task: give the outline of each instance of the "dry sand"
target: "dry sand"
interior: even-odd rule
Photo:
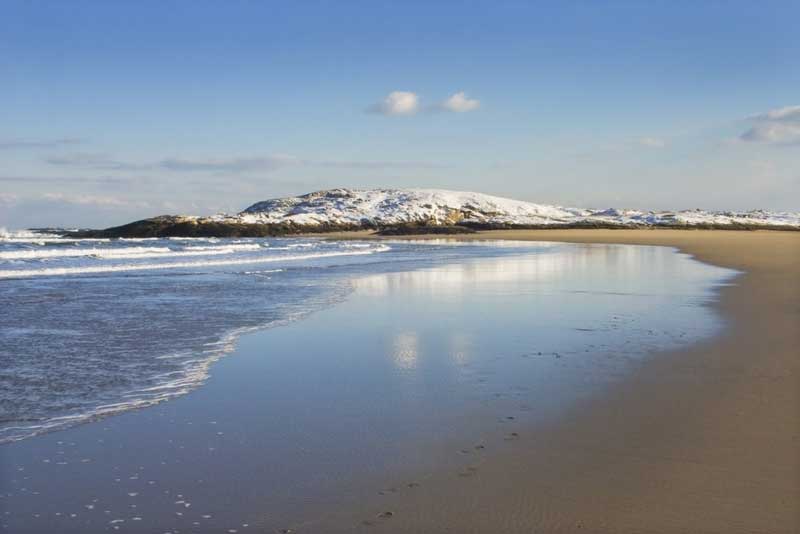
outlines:
[[[800,232],[766,232],[654,230],[518,230],[485,232],[461,238],[640,244],[674,246],[704,262],[745,271],[730,287],[723,288],[716,306],[730,324],[724,334],[687,349],[653,357],[617,388],[544,428],[519,429],[520,438],[486,454],[468,481],[451,473],[435,473],[414,491],[404,492],[381,505],[392,515],[359,527],[371,532],[443,532],[466,533],[513,532],[666,533],[800,533]],[[350,519],[363,514],[374,503],[366,503]]]

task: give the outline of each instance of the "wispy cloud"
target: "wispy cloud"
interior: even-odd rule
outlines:
[[[60,166],[88,168],[102,170],[139,170],[151,168],[151,165],[141,164],[116,160],[111,158],[104,154],[94,153],[73,153],[45,158],[46,162],[52,165]]]
[[[406,116],[416,114],[420,109],[420,98],[416,93],[405,91],[393,91],[386,96],[383,100],[370,106],[367,110],[369,112],[389,116]]]
[[[128,183],[134,179],[130,177],[123,177],[103,176],[97,177],[75,176],[0,176],[0,183],[74,183],[97,184],[119,184]],[[148,178],[137,177],[136,180],[140,182],[151,180]]]
[[[463,113],[475,110],[479,108],[480,104],[479,100],[468,97],[465,92],[457,92],[449,97],[439,104],[438,108],[441,110],[450,112]]]
[[[81,139],[68,137],[69,138],[46,139],[12,138],[0,139],[0,150],[27,149],[49,149],[78,144],[84,142]]]
[[[298,166],[332,168],[370,169],[439,168],[444,166],[435,163],[415,161],[394,161],[366,160],[362,161],[303,158],[286,154],[276,154],[265,156],[238,158],[195,159],[189,158],[168,158],[149,163],[140,163],[121,161],[102,154],[68,154],[68,155],[46,158],[46,162],[52,165],[110,171],[163,170],[177,172],[227,173],[238,174],[253,172],[269,172],[290,166]],[[25,181],[24,178],[6,177],[5,181]],[[92,178],[86,180],[97,181],[100,179]],[[2,176],[0,181],[4,181]]]
[[[153,162],[140,163],[120,160],[101,154],[76,153],[46,158],[46,162],[52,165],[61,166],[86,168],[100,170],[133,171],[148,170],[162,170],[186,172],[220,172],[239,173],[249,171],[271,171],[292,164],[297,163],[298,159],[292,156],[279,154],[261,157],[245,158],[206,159],[168,158]]]
[[[754,115],[748,118],[751,120],[760,121],[777,121],[800,122],[800,105],[795,106],[789,106]]]
[[[800,144],[800,106],[787,106],[751,116],[747,120],[754,124],[738,137],[741,141],[774,145],[783,146]]]
[[[298,163],[298,158],[288,155],[277,154],[264,157],[202,160],[186,159],[165,159],[155,165],[164,169],[175,171],[228,172],[235,173],[250,171],[271,171],[279,168]]]
[[[786,124],[778,122],[764,122],[766,123],[756,124],[742,134],[739,138],[743,141],[779,145],[793,145],[800,144],[800,124],[796,125],[790,123]]]
[[[448,167],[445,165],[436,163],[420,161],[384,161],[380,160],[368,161],[327,160],[302,160],[303,164],[309,166],[331,168],[362,169],[435,169]]]

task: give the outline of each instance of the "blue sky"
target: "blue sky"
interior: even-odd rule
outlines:
[[[0,24],[0,226],[61,225],[104,226],[165,212],[203,213],[238,210],[257,200],[332,187],[432,187],[480,191],[538,202],[597,207],[686,208],[799,210],[800,202],[800,3],[791,2],[208,2],[9,1],[3,4]]]

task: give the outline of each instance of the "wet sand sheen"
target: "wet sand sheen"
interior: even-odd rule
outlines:
[[[484,232],[474,238],[667,245],[677,247],[705,262],[745,271],[732,286],[723,288],[716,307],[731,324],[723,336],[651,359],[627,379],[593,401],[545,425],[522,427],[516,441],[483,460],[471,484],[450,472],[438,471],[417,491],[331,517],[329,524],[319,526],[325,531],[347,531],[344,525],[367,509],[391,506],[393,523],[369,525],[371,532],[505,532],[682,533],[686,532],[790,534],[800,531],[800,360],[800,234],[794,232],[549,230]]]
[[[651,351],[666,345],[684,346],[716,327],[703,305],[709,296],[707,285],[721,276],[718,271],[661,248],[554,246],[537,256],[485,258],[414,271],[357,277],[355,295],[348,301],[293,324],[242,338],[234,355],[216,364],[208,384],[190,395],[156,407],[8,445],[3,450],[4,509],[14,527],[64,532],[185,530],[202,532],[290,530],[304,532],[397,528],[412,516],[402,505],[439,487],[442,472],[466,489],[480,483],[492,462],[531,442],[531,429],[560,418],[567,406],[590,403],[641,365],[643,346]]]

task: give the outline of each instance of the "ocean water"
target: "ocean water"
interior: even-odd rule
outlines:
[[[155,404],[191,391],[206,380],[210,364],[229,351],[240,334],[253,330],[287,323],[340,301],[351,291],[353,277],[397,270],[411,269],[487,255],[499,256],[547,249],[528,245],[493,246],[423,243],[334,242],[317,239],[71,239],[22,233],[0,237],[0,444],[136,408]]]

